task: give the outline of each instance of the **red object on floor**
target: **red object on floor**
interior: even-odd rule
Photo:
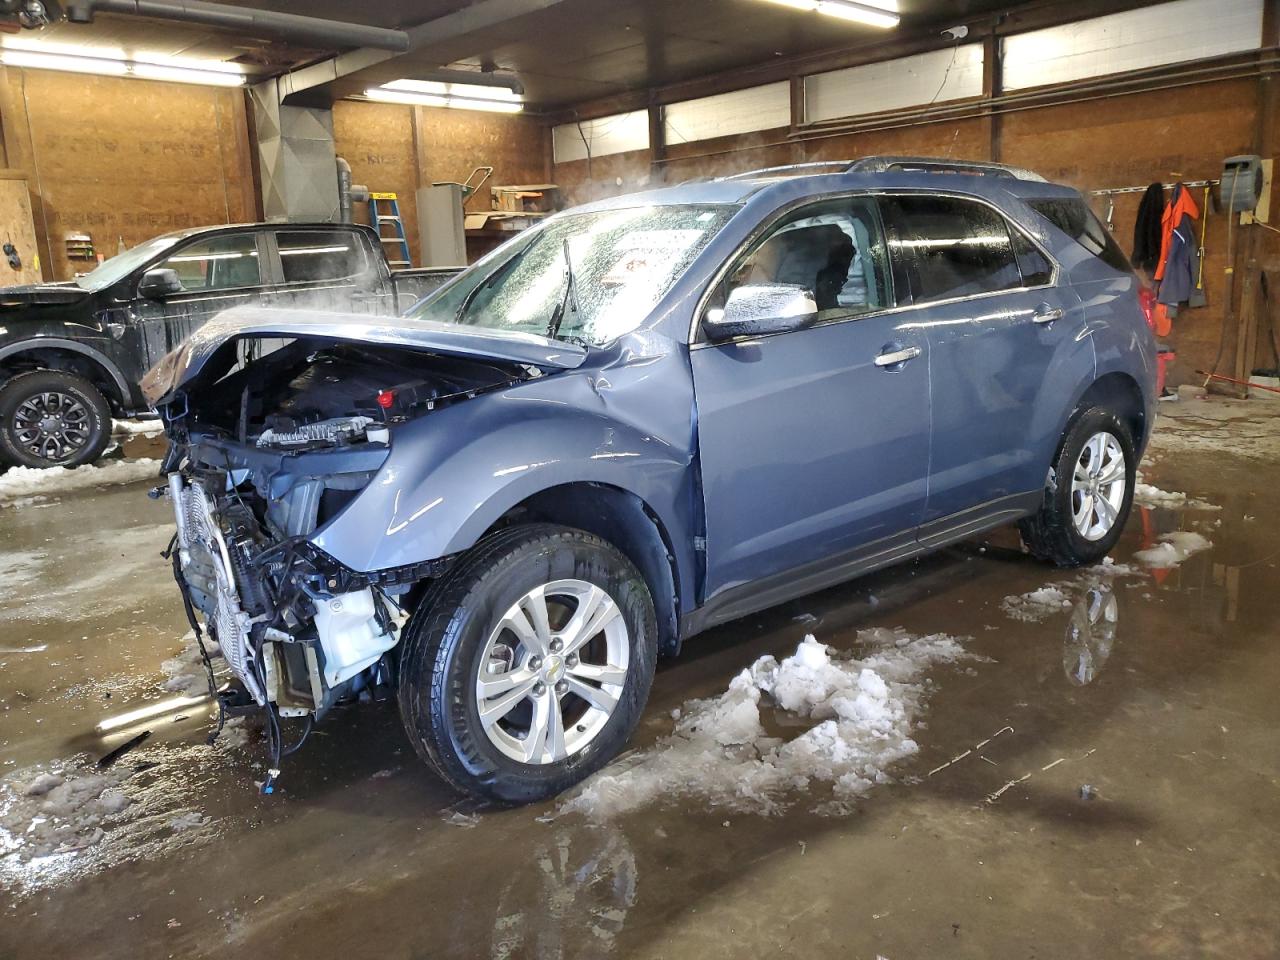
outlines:
[[[1176,352],[1170,349],[1158,349],[1157,356],[1157,377],[1156,382],[1157,396],[1163,395],[1165,391],[1165,386],[1168,366],[1176,359]]]

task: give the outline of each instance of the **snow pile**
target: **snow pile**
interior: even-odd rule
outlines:
[[[159,478],[160,461],[152,458],[117,461],[100,466],[86,465],[71,469],[57,468],[44,469],[15,466],[0,476],[0,501],[40,494],[62,493],[82,490],[105,485],[121,484]]]
[[[161,684],[162,690],[190,697],[207,696],[209,688],[207,671],[196,642],[194,632],[189,631],[181,638],[182,648],[177,655],[160,663],[165,677]],[[206,636],[204,643],[216,671],[220,663],[212,659],[221,652],[217,642]]]
[[[1072,601],[1063,586],[1058,584],[1051,584],[1017,596],[1007,596],[1001,603],[1001,608],[1009,618],[1025,622],[1040,622],[1072,605]]]
[[[561,812],[580,812],[595,818],[609,818],[660,800],[691,798],[737,811],[770,814],[785,810],[793,793],[826,784],[833,808],[891,779],[887,768],[919,751],[911,733],[930,685],[923,675],[933,664],[954,662],[967,656],[958,638],[942,635],[915,637],[900,629],[875,628],[858,632],[858,642],[868,648],[862,659],[841,656],[809,634],[792,655],[781,661],[766,655],[734,678],[725,694],[691,702],[679,711],[674,733],[597,775],[562,805]],[[800,724],[805,730],[791,739],[770,735],[765,724],[786,731]]]
[[[1160,542],[1153,547],[1136,552],[1134,557],[1147,566],[1156,569],[1170,569],[1176,567],[1190,556],[1212,547],[1211,542],[1201,534],[1189,531],[1176,531],[1163,534],[1159,537]]]
[[[95,845],[103,839],[106,827],[119,820],[133,801],[119,788],[128,773],[110,770],[100,773],[69,769],[39,773],[27,781],[6,783],[0,798],[0,853],[19,852],[24,860],[81,850]]]
[[[1206,501],[1190,498],[1185,493],[1165,491],[1153,485],[1142,482],[1136,482],[1134,490],[1134,503],[1140,506],[1177,510],[1181,509],[1204,510],[1221,510],[1220,506]]]

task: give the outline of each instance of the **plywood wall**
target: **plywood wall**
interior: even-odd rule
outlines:
[[[114,255],[121,240],[130,247],[172,229],[257,219],[242,94],[237,90],[35,70],[7,69],[0,78],[8,166],[26,171],[35,197],[34,215],[48,278],[65,279],[94,265],[66,258],[64,236],[70,232],[90,234],[99,253]]]
[[[340,101],[333,108],[336,153],[351,164],[354,182],[376,191],[397,193],[414,263],[420,263],[418,220],[415,197],[417,187],[440,181],[463,182],[478,164],[496,168],[490,184],[544,182],[547,176],[546,158],[549,133],[541,123],[525,117],[469,111],[366,102]],[[489,209],[488,184],[465,203],[468,210]],[[367,223],[367,211],[357,204],[356,219]]]
[[[19,265],[16,269],[9,263],[7,256],[0,255],[0,285],[15,285],[41,282],[42,276],[29,190],[25,174],[0,170],[0,244],[12,244],[17,254]]]

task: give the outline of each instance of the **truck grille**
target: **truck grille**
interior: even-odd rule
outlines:
[[[196,602],[232,671],[259,704],[265,704],[265,698],[256,674],[249,637],[252,618],[242,609],[232,557],[212,503],[204,488],[197,484],[187,484],[177,473],[170,476],[170,492],[174,503],[181,562],[185,573],[191,568],[212,569],[212,594],[206,603]]]

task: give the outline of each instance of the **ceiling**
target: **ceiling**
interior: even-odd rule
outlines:
[[[339,94],[448,65],[513,73],[523,81],[530,106],[549,109],[757,65],[776,58],[788,58],[863,45],[1010,7],[1008,0],[898,0],[903,23],[894,31],[885,31],[755,0],[490,0],[510,8],[543,8],[468,32],[448,31],[445,38],[434,36],[430,21],[457,11],[484,6],[459,0],[308,0],[305,15],[384,27],[416,30],[414,50],[365,69],[335,90]],[[60,23],[22,37],[65,45],[122,47],[127,51],[240,61],[251,74],[265,76],[284,72],[338,53],[228,33],[216,29],[129,16],[99,14],[91,25]],[[223,0],[240,6],[303,14],[303,5],[283,0]]]

